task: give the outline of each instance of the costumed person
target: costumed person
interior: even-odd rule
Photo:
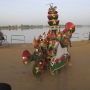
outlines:
[[[44,73],[44,72],[46,69],[50,69],[51,74],[53,75],[57,75],[59,73],[59,69],[63,67],[67,64],[71,66],[72,65],[71,58],[71,57],[68,51],[68,45],[72,46],[71,45],[71,43],[70,39],[72,36],[72,34],[75,30],[75,25],[73,23],[69,22],[66,23],[65,28],[63,31],[60,31],[60,28],[57,11],[56,12],[56,7],[53,7],[53,3],[49,4],[50,6],[50,8],[48,10],[48,14],[47,19],[48,17],[48,23],[50,28],[47,34],[43,33],[43,35],[39,35],[38,39],[37,40],[34,36],[33,45],[35,49],[34,51],[31,55],[28,50],[25,50],[22,55],[22,61],[25,66],[29,66],[32,62],[34,63],[32,69],[33,67],[32,71],[35,76],[39,76]]]

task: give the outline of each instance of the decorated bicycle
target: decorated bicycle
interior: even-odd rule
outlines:
[[[47,19],[48,17],[49,30],[47,34],[45,32],[41,35],[37,36],[39,37],[37,38],[34,37],[33,41],[33,45],[35,49],[33,53],[31,54],[29,50],[27,50],[23,51],[22,56],[22,61],[25,66],[29,66],[33,61],[33,65],[32,70],[33,75],[38,76],[42,75],[45,71],[45,70],[49,69],[51,74],[53,75],[57,75],[59,72],[60,68],[64,67],[67,63],[70,67],[72,65],[70,53],[68,51],[68,47],[70,44],[70,39],[72,36],[72,35],[75,31],[75,25],[71,22],[67,22],[65,25],[65,29],[61,31],[60,32],[60,27],[59,23],[60,21],[58,19],[59,16],[57,11],[56,10],[57,7],[52,5],[51,3],[50,5],[50,9],[49,7],[48,12]]]

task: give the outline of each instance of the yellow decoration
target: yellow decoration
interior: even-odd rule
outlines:
[[[24,63],[27,64],[27,62]]]
[[[42,42],[41,44],[43,44]]]
[[[61,36],[59,33],[58,36]]]
[[[69,29],[72,30],[72,28]]]
[[[53,17],[55,17],[54,15]]]
[[[39,71],[39,67],[34,68],[36,69],[36,73],[40,72]]]
[[[55,20],[53,23],[54,24],[56,24]]]
[[[61,62],[60,58],[59,60],[59,64]]]

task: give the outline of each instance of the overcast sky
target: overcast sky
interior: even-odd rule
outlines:
[[[53,3],[55,3],[52,5],[57,6],[57,10],[59,15],[60,24],[64,24],[69,21],[73,22],[75,24],[80,24],[87,25],[89,24],[90,26],[90,0],[0,0],[0,26],[13,25],[22,25],[20,24],[27,25],[48,25],[47,22],[48,22],[47,15],[49,14],[47,14],[49,6],[49,5],[46,4]]]

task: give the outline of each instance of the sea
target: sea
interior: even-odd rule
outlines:
[[[38,38],[38,36],[43,34],[44,31],[46,34],[47,34],[49,30],[49,28],[37,28],[33,29],[20,29],[14,30],[16,29],[12,30],[0,30],[3,32],[4,36],[8,43],[32,43],[34,38],[34,37]],[[90,27],[81,27],[79,28],[75,28],[75,31],[72,35],[71,41],[75,41],[88,40],[89,38]],[[64,29],[65,28],[61,28],[60,31],[63,31]]]

